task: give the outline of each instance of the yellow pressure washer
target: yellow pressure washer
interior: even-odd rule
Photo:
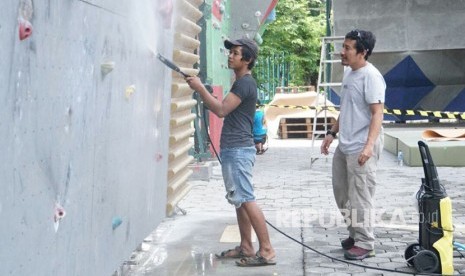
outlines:
[[[454,271],[453,266],[453,236],[452,213],[452,205],[451,200],[447,195],[444,187],[440,184],[436,168],[434,164],[427,144],[420,140],[418,143],[425,175],[417,195],[419,211],[419,242],[410,245],[406,248],[404,256],[409,265],[414,266],[417,271],[421,273],[438,273],[451,275]]]

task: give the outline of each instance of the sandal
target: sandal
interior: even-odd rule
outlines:
[[[238,261],[236,261],[236,265],[243,267],[254,267],[259,266],[276,265],[276,261],[272,259],[268,260],[265,258],[261,256],[259,252],[258,251],[255,257],[246,257],[242,258]]]
[[[236,246],[234,249],[230,249],[223,251],[219,254],[215,254],[216,258],[221,259],[234,259],[243,258],[247,257],[243,252],[240,246]],[[236,254],[229,254],[232,252],[236,252]]]

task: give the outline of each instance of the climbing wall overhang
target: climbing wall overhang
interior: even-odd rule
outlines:
[[[252,39],[257,38],[258,42],[262,38],[258,37],[264,24],[269,15],[277,4],[279,0],[257,0],[253,1],[243,0],[234,0],[229,2],[230,8],[230,15],[231,23],[229,36],[232,38],[248,37]]]

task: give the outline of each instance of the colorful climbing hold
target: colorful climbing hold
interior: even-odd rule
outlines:
[[[54,228],[56,233],[58,230],[61,219],[62,219],[65,217],[66,213],[65,209],[57,202],[55,203],[54,212]]]
[[[101,71],[103,76],[107,75],[109,73],[113,70],[115,66],[115,62],[109,61],[105,61],[101,63]]]
[[[125,96],[128,100],[130,98],[135,91],[136,87],[135,89],[135,85],[132,85],[128,86],[125,90]]]
[[[122,224],[122,219],[119,217],[114,217],[112,220],[112,229],[114,230],[119,226]]]
[[[21,18],[19,20],[19,39],[22,40],[26,39],[27,38],[32,35],[32,25],[28,20]]]
[[[19,25],[19,36],[20,40],[23,40],[27,38],[32,35],[32,30],[33,30],[31,22],[33,15],[33,10],[34,12],[32,0],[20,0],[19,3],[18,17]]]

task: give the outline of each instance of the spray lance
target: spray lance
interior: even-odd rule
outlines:
[[[183,76],[184,78],[188,77],[192,77],[191,76],[181,71],[181,69],[175,64],[158,53],[157,56],[157,57],[160,61],[171,69],[177,72]],[[209,84],[204,83],[205,88],[206,88],[209,93],[213,93],[213,89],[211,85]]]
[[[183,76],[184,78],[189,77],[189,75],[181,71],[181,69],[175,64],[171,61],[167,59],[160,54],[158,52],[157,57],[160,61],[171,69],[177,72]]]

